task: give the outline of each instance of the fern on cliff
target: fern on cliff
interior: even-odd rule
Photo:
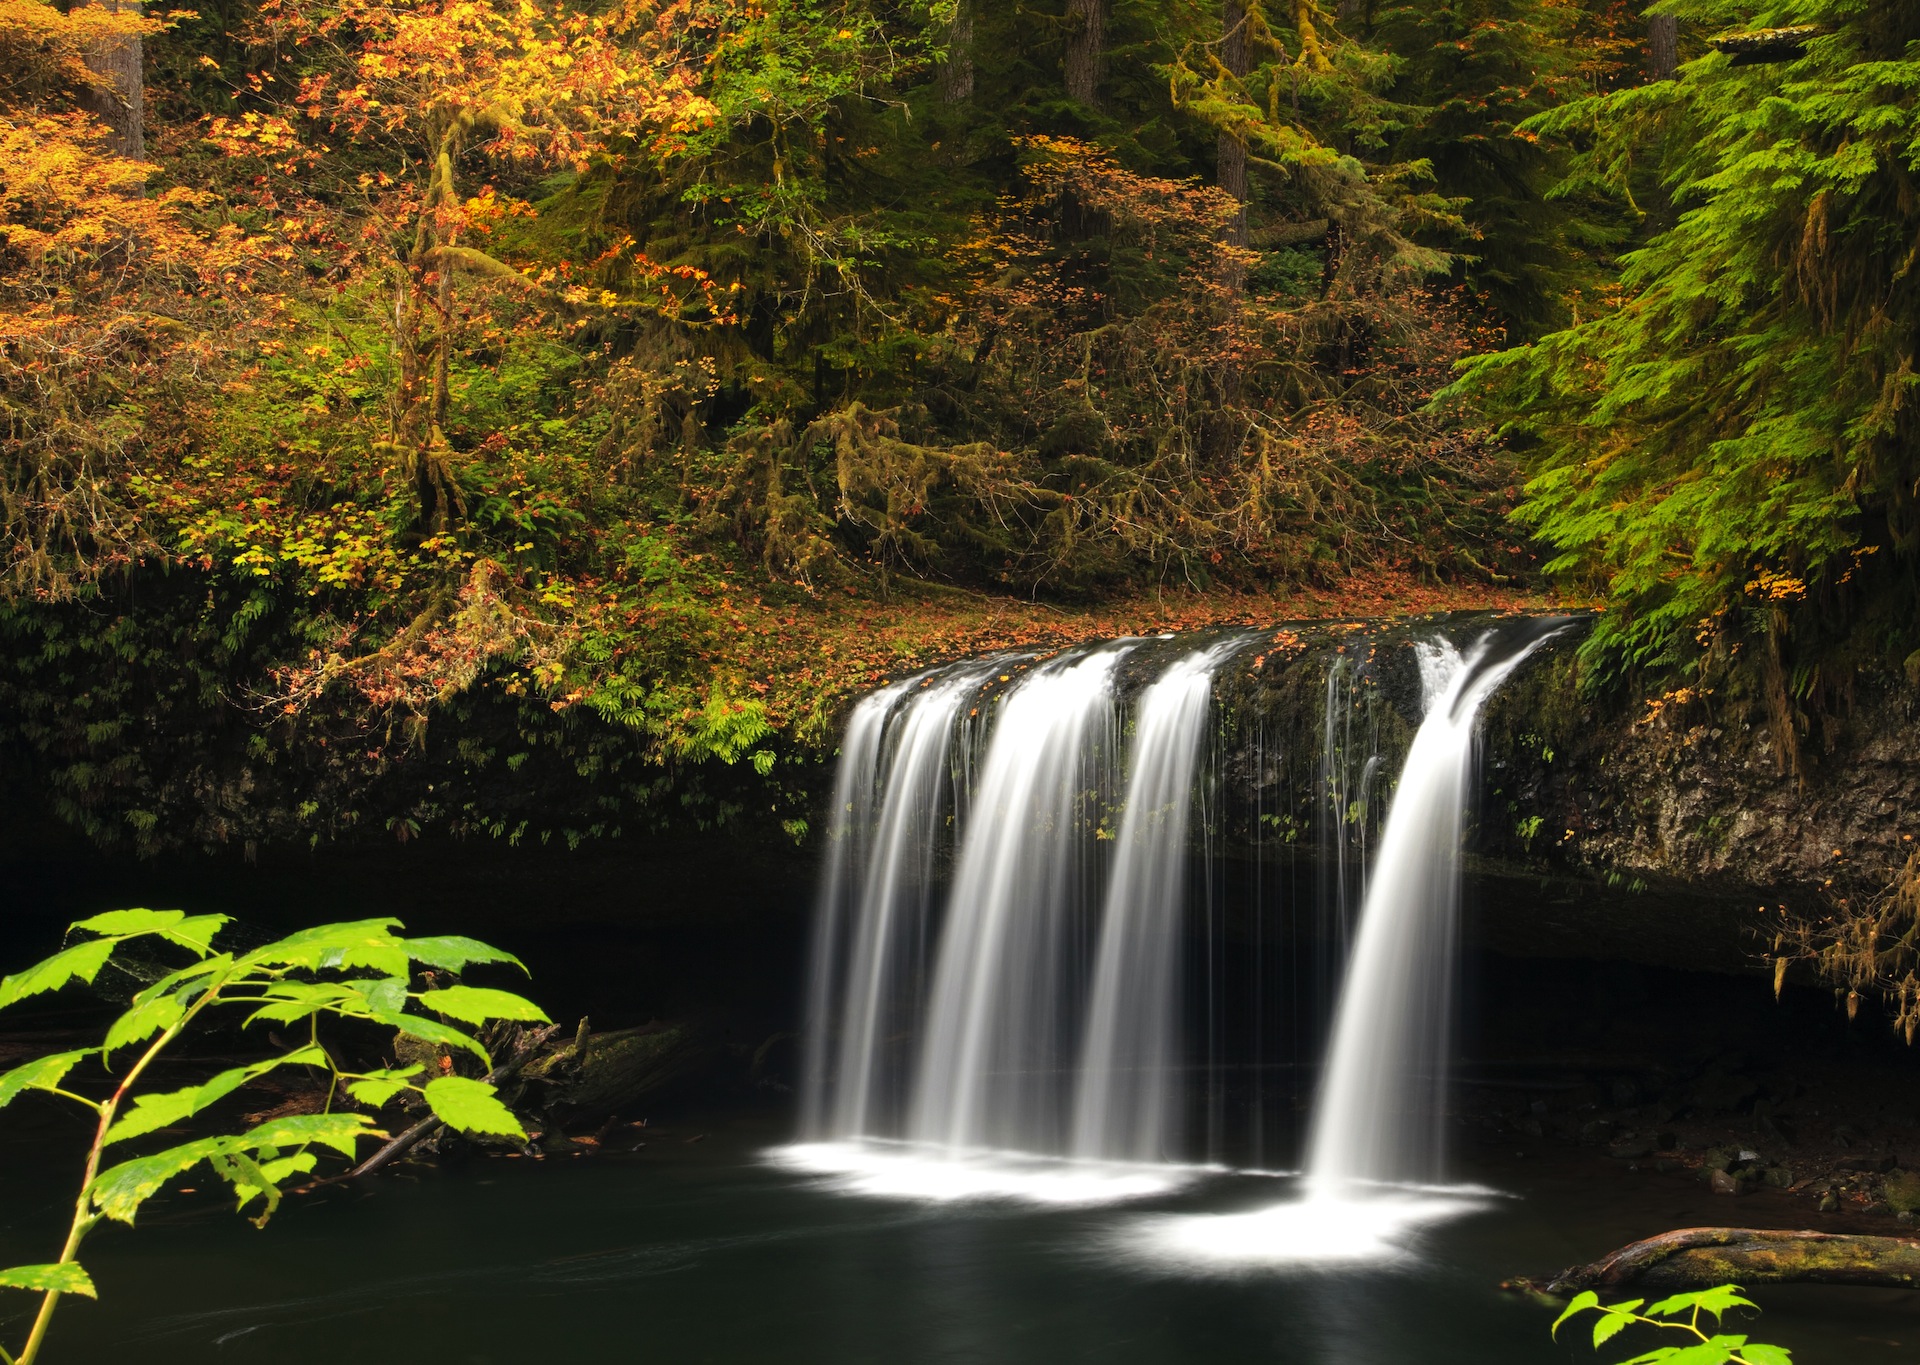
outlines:
[[[1523,127],[1575,151],[1565,192],[1608,187],[1633,208],[1635,158],[1657,157],[1671,222],[1626,258],[1618,292],[1600,312],[1512,351],[1476,359],[1450,393],[1492,404],[1536,462],[1519,517],[1559,550],[1551,570],[1604,596],[1611,608],[1588,644],[1588,658],[1614,670],[1659,670],[1700,659],[1703,647],[1758,638],[1775,689],[1814,690],[1829,647],[1867,621],[1881,649],[1910,636],[1920,457],[1912,399],[1920,334],[1920,196],[1920,6],[1909,0],[1794,0],[1753,10],[1717,0],[1671,0],[1659,7],[1706,31],[1812,25],[1803,46],[1785,62],[1750,63],[1714,51],[1684,67],[1680,78],[1593,97],[1537,115]]]

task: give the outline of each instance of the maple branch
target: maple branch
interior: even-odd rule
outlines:
[[[552,294],[548,289],[507,264],[475,248],[448,244],[433,247],[424,254],[423,262],[429,266],[441,265],[512,284],[530,293]]]

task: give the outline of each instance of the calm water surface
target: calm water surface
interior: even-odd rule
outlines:
[[[846,1195],[759,1159],[781,1131],[763,1120],[717,1120],[708,1128],[651,1129],[646,1147],[631,1155],[562,1160],[484,1159],[289,1201],[266,1231],[255,1232],[208,1193],[169,1195],[149,1205],[136,1232],[107,1229],[85,1258],[104,1294],[99,1304],[69,1300],[45,1358],[52,1365],[120,1361],[299,1364],[374,1358],[466,1365],[561,1359],[620,1361],[1045,1365],[1065,1361],[1305,1365],[1513,1365],[1595,1359],[1587,1348],[1548,1341],[1549,1311],[1496,1287],[1503,1276],[1576,1262],[1638,1235],[1694,1222],[1729,1221],[1723,1205],[1666,1177],[1628,1176],[1605,1166],[1516,1162],[1478,1173],[1510,1194],[1429,1233],[1414,1253],[1387,1267],[1202,1274],[1125,1258],[1113,1246],[1153,1213],[1240,1212],[1277,1201],[1287,1181],[1225,1174],[1143,1204],[1053,1209],[989,1203],[930,1205]],[[1920,1358],[1920,1298],[1901,1293],[1794,1288],[1764,1295],[1763,1337],[1792,1345],[1805,1365],[1867,1365]],[[57,1135],[50,1129],[0,1148],[0,1257],[44,1260],[67,1198],[48,1157]],[[27,1300],[0,1302],[14,1338]]]

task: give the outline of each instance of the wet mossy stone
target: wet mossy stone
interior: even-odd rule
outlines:
[[[1920,1172],[1895,1169],[1887,1174],[1882,1183],[1881,1192],[1887,1204],[1897,1212],[1908,1213],[1920,1212]]]
[[[1735,1195],[1746,1194],[1753,1183],[1744,1177],[1725,1170],[1713,1169],[1708,1171],[1708,1181],[1710,1189],[1716,1194]]]

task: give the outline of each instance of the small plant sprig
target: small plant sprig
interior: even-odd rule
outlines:
[[[1578,1314],[1592,1309],[1601,1315],[1593,1327],[1593,1344],[1596,1349],[1630,1326],[1639,1325],[1688,1334],[1692,1340],[1683,1344],[1657,1347],[1624,1361],[1619,1365],[1792,1365],[1787,1348],[1748,1341],[1747,1336],[1721,1334],[1718,1329],[1722,1315],[1734,1307],[1758,1308],[1740,1294],[1738,1286],[1724,1285],[1675,1295],[1642,1309],[1645,1299],[1634,1299],[1611,1305],[1601,1304],[1597,1294],[1589,1290],[1576,1295],[1552,1326],[1555,1338],[1559,1327]],[[1701,1325],[1702,1314],[1711,1314],[1715,1330],[1711,1336]]]
[[[33,1365],[59,1300],[66,1293],[97,1297],[93,1282],[76,1257],[88,1233],[104,1218],[132,1225],[138,1209],[170,1180],[206,1162],[238,1195],[237,1210],[261,1200],[260,1227],[278,1207],[285,1183],[313,1172],[322,1148],[352,1159],[364,1139],[386,1137],[365,1113],[333,1111],[340,1091],[376,1110],[406,1089],[417,1092],[440,1120],[458,1131],[525,1139],[525,1130],[487,1082],[448,1073],[421,1080],[424,1065],[359,1072],[343,1070],[319,1039],[322,1016],[357,1021],[475,1056],[491,1073],[493,1061],[476,1037],[445,1019],[475,1028],[497,1021],[548,1022],[538,1006],[511,992],[456,984],[414,991],[414,965],[456,973],[477,962],[524,966],[509,954],[466,937],[400,938],[398,920],[376,919],[317,927],[243,954],[213,949],[228,916],[134,909],[101,914],[71,926],[89,937],[0,983],[0,1009],[78,981],[91,983],[122,947],[140,939],[159,939],[194,958],[137,994],[97,1046],[52,1054],[0,1073],[0,1109],[30,1089],[56,1095],[96,1114],[97,1122],[65,1244],[56,1262],[0,1269],[0,1286],[40,1292],[44,1297],[18,1357],[0,1347],[0,1365]],[[100,1169],[107,1150],[189,1120],[248,1083],[286,1066],[322,1069],[330,1076],[323,1112],[270,1118],[241,1133],[200,1138]],[[219,1008],[246,1011],[240,1025],[269,1024],[305,1039],[262,1061],[222,1072],[202,1084],[160,1093],[137,1092],[153,1061],[190,1026]],[[65,1087],[77,1067],[94,1060],[111,1072],[115,1056],[134,1056],[107,1097],[96,1101]]]

